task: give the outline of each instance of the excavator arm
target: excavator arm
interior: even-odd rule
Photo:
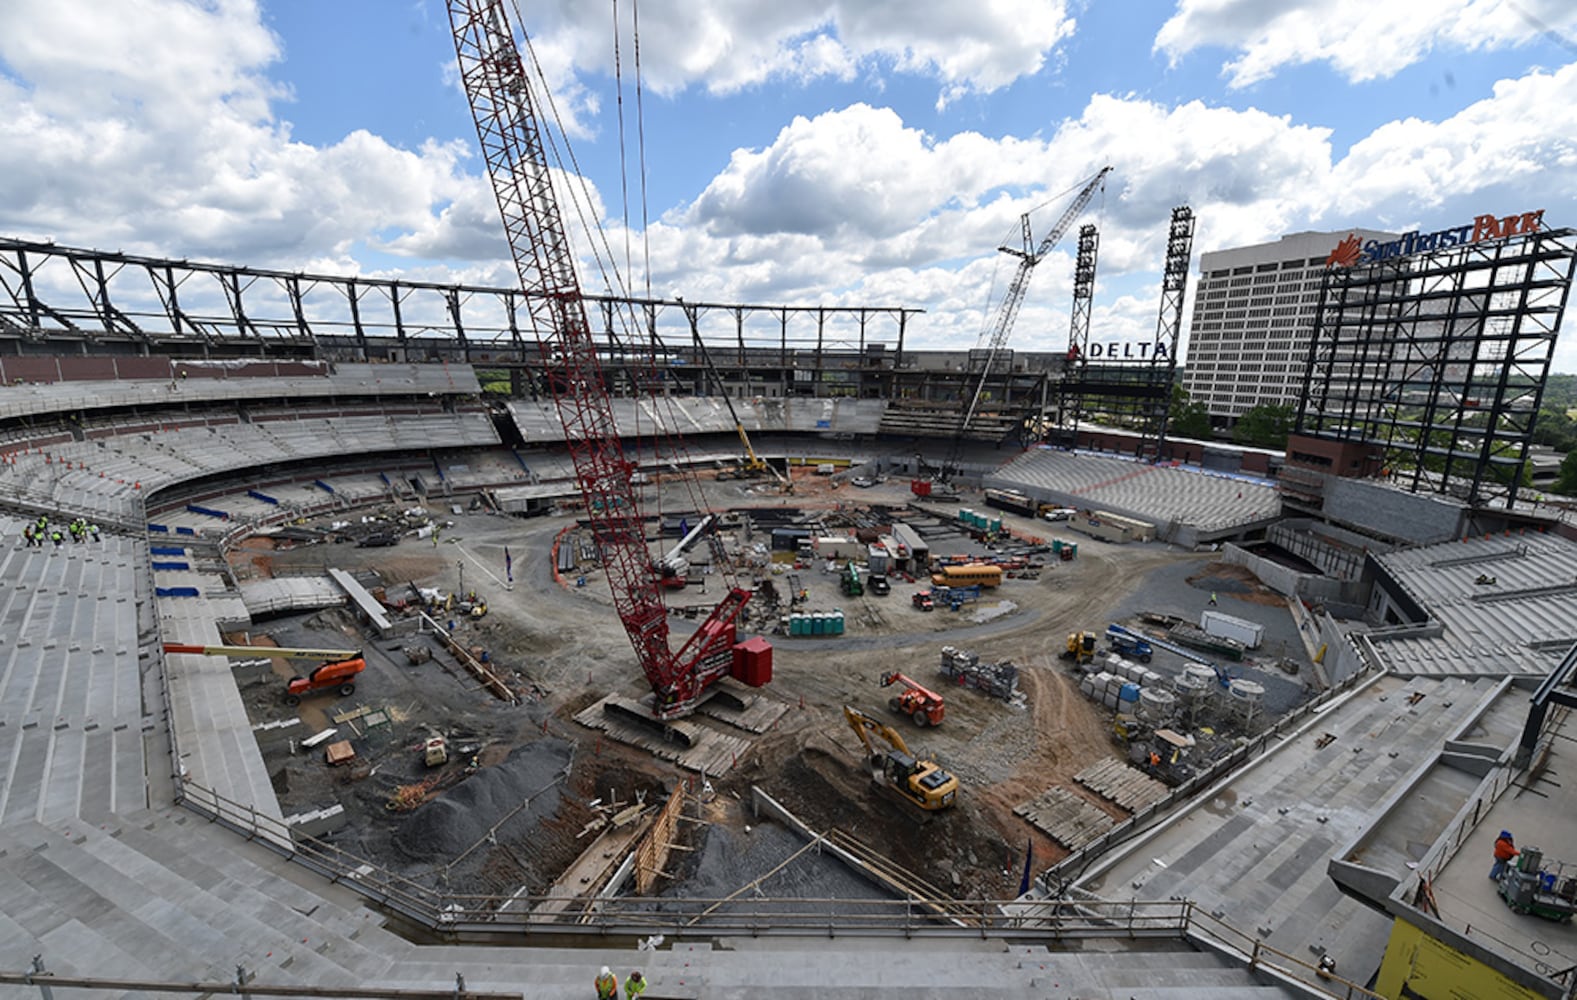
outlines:
[[[869,753],[873,755],[884,754],[891,750],[896,750],[908,756],[913,756],[902,737],[896,730],[861,711],[845,705],[843,711],[846,720],[859,737]]]

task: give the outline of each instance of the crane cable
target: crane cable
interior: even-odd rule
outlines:
[[[531,70],[554,127],[540,129],[547,153],[566,177],[568,192],[579,224],[591,246],[591,257],[604,284],[616,297],[607,314],[610,321],[617,316],[627,335],[641,326],[634,322],[635,307],[605,231],[594,221],[588,181],[569,142],[563,119],[530,35],[524,28],[526,22],[518,0],[510,0],[523,41],[523,68]],[[688,453],[676,431],[681,424],[672,398],[661,396],[656,392],[655,357],[645,352],[651,370],[643,370],[640,364],[632,365],[630,371],[641,398],[664,405],[670,416],[669,422],[654,420],[653,441],[665,440],[677,467],[686,471],[678,477],[687,494],[688,503],[699,513],[708,509],[696,476],[685,457]],[[724,574],[732,586],[732,566],[723,566]],[[618,306],[619,298],[627,305],[628,314]],[[640,416],[640,407],[636,407],[637,421]]]

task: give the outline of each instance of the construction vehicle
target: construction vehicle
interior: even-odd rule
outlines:
[[[448,760],[447,740],[440,734],[427,739],[423,746],[423,756],[424,764],[430,768],[444,765]]]
[[[223,656],[233,659],[247,659],[262,657],[324,661],[307,675],[296,675],[287,682],[284,701],[291,706],[298,705],[304,696],[333,689],[341,696],[349,696],[355,692],[355,677],[366,668],[361,650],[331,650],[260,646],[201,645],[165,643],[164,653]]]
[[[881,675],[881,686],[886,687],[900,683],[905,689],[902,693],[889,699],[889,708],[896,713],[907,716],[920,728],[942,724],[945,712],[945,704],[942,696],[928,689],[916,681],[899,672],[889,672]]]
[[[851,561],[846,564],[840,575],[840,584],[843,594],[850,597],[858,597],[864,595],[864,586],[859,573],[858,567]]]
[[[1071,660],[1075,665],[1091,662],[1096,652],[1098,637],[1095,632],[1079,631],[1068,635],[1065,649],[1061,652],[1060,657],[1065,660]]]
[[[717,514],[708,514],[703,517],[679,539],[657,563],[656,570],[662,586],[671,589],[683,588],[688,582],[690,563],[685,554],[695,545],[698,540],[713,528],[717,520]]]
[[[1142,663],[1150,663],[1153,657],[1153,647],[1147,639],[1129,630],[1117,625],[1109,625],[1106,636],[1109,647],[1120,655],[1137,660]]]
[[[529,333],[554,365],[547,381],[564,434],[591,535],[600,554],[615,609],[654,696],[638,712],[614,709],[639,723],[659,723],[692,713],[723,675],[734,674],[750,685],[770,682],[770,647],[745,655],[736,641],[736,620],[753,592],[730,580],[725,598],[677,650],[670,648],[668,615],[646,541],[634,463],[621,442],[600,346],[593,332],[575,265],[575,251],[553,188],[554,173],[533,83],[515,37],[525,26],[510,23],[514,7],[505,0],[449,0],[447,5],[459,71],[520,284]],[[693,472],[681,471],[679,478],[695,487]]]
[[[945,605],[952,611],[959,611],[965,603],[971,603],[979,600],[981,589],[978,585],[958,586],[934,585],[930,592],[933,599]]]
[[[929,612],[934,610],[935,604],[931,591],[927,590],[914,593],[911,600],[912,607],[923,612]]]
[[[939,500],[950,500],[959,498],[959,493],[955,487],[943,480],[933,479],[911,479],[910,484],[910,492],[917,497]]]
[[[876,719],[847,705],[843,709],[846,721],[859,737],[867,752],[867,761],[873,780],[885,791],[907,804],[928,812],[945,810],[955,805],[959,788],[957,779],[933,761],[916,758],[897,731]]]

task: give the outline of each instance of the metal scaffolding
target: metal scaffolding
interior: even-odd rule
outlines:
[[[1306,367],[1305,391],[1298,408],[1296,433],[1326,440],[1366,444],[1383,451],[1383,475],[1410,491],[1446,494],[1473,504],[1513,503],[1523,482],[1525,461],[1577,259],[1577,232],[1563,228],[1486,241],[1350,268],[1332,267],[1325,274]]]
[[[1078,283],[1085,279],[1084,231],[1088,231],[1092,241],[1088,262],[1089,289],[1092,294],[1095,265],[1094,231],[1090,226],[1081,231],[1068,359],[1058,391],[1061,435],[1069,445],[1075,443],[1078,422],[1082,420],[1108,427],[1136,431],[1141,435],[1140,455],[1153,458],[1162,456],[1169,419],[1180,327],[1191,256],[1194,216],[1186,205],[1174,209],[1171,216],[1156,333],[1153,344],[1140,345],[1139,357],[1107,362],[1095,357],[1089,341],[1088,295],[1081,301]]]

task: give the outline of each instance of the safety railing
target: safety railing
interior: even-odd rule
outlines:
[[[443,871],[426,872],[427,881],[394,872],[329,842],[294,832],[283,822],[192,781],[179,781],[178,800],[183,807],[288,858],[434,932],[480,939],[537,935],[679,937],[725,933],[754,936],[944,936],[1043,940],[1067,937],[1181,937],[1187,927],[1191,905],[1186,901],[1018,901],[985,899],[705,898],[597,896],[567,908],[561,896],[472,894],[448,891]]]
[[[1190,904],[1188,914],[1190,935],[1246,962],[1252,970],[1294,982],[1299,986],[1320,995],[1348,1000],[1386,1000],[1383,996],[1340,976],[1334,968],[1312,964],[1237,929],[1194,904]]]

